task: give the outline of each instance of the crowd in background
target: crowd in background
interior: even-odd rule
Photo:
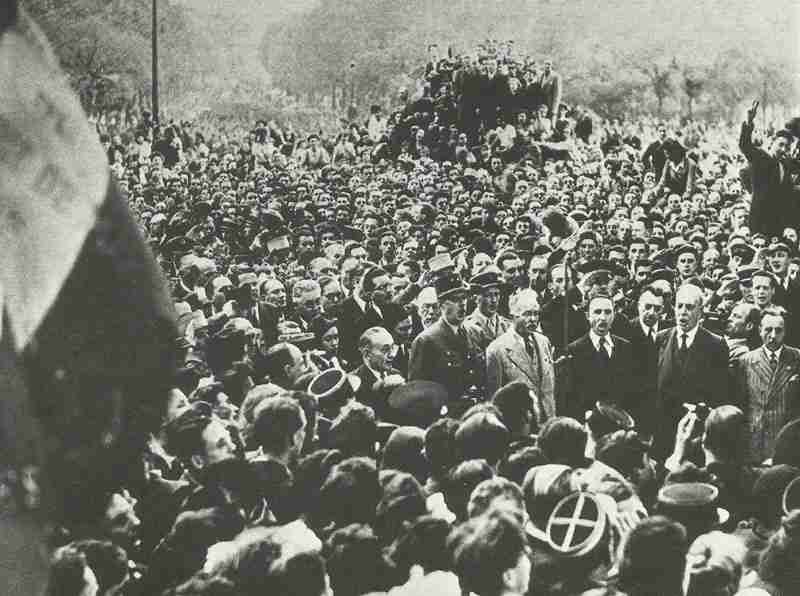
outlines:
[[[798,243],[796,125],[754,133],[755,103],[740,128],[720,123],[603,120],[563,101],[558,64],[515,56],[511,44],[486,43],[469,55],[431,58],[417,92],[400,91],[392,108],[348,119],[336,135],[315,134],[274,123],[155,122],[148,113],[124,126],[110,118],[97,123],[112,171],[171,287],[179,333],[174,345],[180,363],[161,426],[145,442],[141,478],[127,486],[86,475],[64,503],[49,590],[52,595],[122,594],[356,596],[370,593],[512,595],[626,594],[630,596],[789,595],[800,587],[800,385]],[[33,488],[24,505],[37,506]]]

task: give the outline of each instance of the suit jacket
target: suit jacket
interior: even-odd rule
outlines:
[[[797,225],[798,214],[792,198],[793,192],[792,184],[793,168],[788,160],[783,160],[784,175],[781,180],[778,167],[779,161],[762,149],[754,146],[752,142],[752,134],[753,126],[744,121],[741,130],[739,148],[748,160],[751,169],[752,199],[750,210],[749,225],[752,233],[761,232],[769,236],[780,236],[785,227]]]
[[[584,420],[585,412],[593,407],[597,400],[616,404],[627,410],[630,404],[636,402],[633,398],[635,383],[635,374],[631,344],[627,340],[612,334],[613,347],[610,359],[606,362],[595,348],[588,333],[567,346],[569,378],[569,387],[565,393],[565,403],[559,405],[559,414],[570,416],[580,421]]]
[[[654,416],[653,406],[655,401],[657,373],[657,350],[655,340],[657,333],[651,341],[645,334],[639,322],[638,316],[629,322],[627,338],[630,342],[633,361],[632,366],[638,384],[639,390],[635,400],[629,402],[627,409],[636,422],[638,430],[648,435],[652,435],[657,422]]]
[[[404,344],[398,346],[397,352],[391,361],[392,367],[398,370],[401,375],[405,378],[407,378],[408,372],[408,367],[410,351],[410,345]]]
[[[345,371],[351,370],[348,362],[342,359],[337,356],[333,358],[329,358],[325,356],[320,352],[312,351],[310,354],[310,359],[321,372],[333,368],[339,368]]]
[[[772,456],[774,441],[779,431],[786,423],[800,415],[800,350],[784,345],[776,368],[773,372],[765,347],[761,347],[749,352],[739,360],[737,380],[738,392],[742,399],[741,403],[747,415],[749,425],[750,447],[749,454],[751,461],[759,463]]]
[[[658,421],[658,429],[654,436],[656,453],[663,456],[671,450],[677,423],[685,412],[682,404],[688,402],[693,403],[704,402],[713,408],[731,401],[728,391],[728,370],[729,352],[725,340],[701,327],[697,329],[694,341],[688,351],[685,366],[681,367],[677,358],[679,343],[677,327],[660,331],[656,337],[657,359],[657,390],[655,416]]]
[[[492,321],[486,317],[476,308],[471,314],[467,316],[464,322],[464,327],[474,344],[484,351],[488,348],[489,344],[503,334],[511,325],[511,321],[497,313]]]
[[[544,98],[544,103],[549,106],[550,111],[548,115],[551,119],[556,117],[559,106],[561,102],[561,77],[555,71],[551,71],[549,76],[542,73],[539,80],[541,91]]]
[[[413,340],[409,361],[409,380],[426,380],[440,383],[447,389],[450,401],[455,401],[462,397],[467,389],[473,385],[480,387],[484,385],[483,355],[467,336],[466,342],[455,333],[443,319],[437,321]]]
[[[387,327],[386,320],[398,320],[398,311],[403,309],[400,305],[388,304],[381,307],[382,317],[370,305],[366,305],[366,312],[361,308],[352,296],[343,301],[341,306],[338,326],[340,337],[340,344],[339,353],[341,357],[350,362],[357,362],[361,359],[358,349],[358,343],[361,335],[368,329],[375,326]]]
[[[360,366],[352,372],[361,379],[361,384],[355,395],[356,400],[371,407],[375,412],[377,418],[382,421],[387,421],[391,416],[388,400],[392,390],[384,389],[375,390],[374,385],[379,380],[363,362]],[[400,374],[399,370],[389,369],[385,374]]]
[[[523,381],[533,390],[539,401],[540,415],[539,426],[556,414],[555,391],[555,374],[553,362],[553,348],[547,337],[539,333],[533,333],[534,345],[536,349],[535,360],[530,357],[521,338],[513,328],[509,329],[489,345],[486,356],[487,397],[491,396],[502,386],[515,381]]]

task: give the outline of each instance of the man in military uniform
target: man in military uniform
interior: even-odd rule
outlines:
[[[505,332],[511,324],[510,320],[498,314],[498,307],[501,293],[500,288],[502,281],[499,271],[489,269],[475,276],[470,281],[470,285],[477,296],[477,305],[475,309],[464,321],[464,326],[470,339],[483,353],[490,343]]]
[[[483,354],[470,338],[463,324],[467,313],[468,288],[456,273],[447,273],[437,280],[436,288],[441,315],[439,320],[420,334],[412,344],[409,363],[409,380],[427,380],[439,383],[447,389],[450,403],[454,404],[472,387],[480,388],[484,386],[483,373]]]

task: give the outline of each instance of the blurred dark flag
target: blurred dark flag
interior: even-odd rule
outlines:
[[[149,430],[159,421],[174,367],[173,341],[176,335],[171,304],[163,277],[109,173],[104,152],[40,31],[12,1],[0,2],[0,279],[0,300],[3,312],[0,351],[0,472],[33,465],[41,470],[42,506],[37,510],[22,508],[0,515],[0,569],[6,594],[34,594],[42,584],[46,551],[40,548],[45,526],[59,523],[62,492],[75,483],[70,470],[90,470],[97,482],[133,487],[144,480],[138,455]]]

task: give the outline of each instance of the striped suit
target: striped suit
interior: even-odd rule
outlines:
[[[786,423],[800,415],[800,350],[784,345],[777,366],[773,372],[765,348],[761,347],[749,352],[740,359],[737,376],[741,402],[747,414],[750,432],[750,460],[758,463],[772,456],[775,438],[780,430]]]

